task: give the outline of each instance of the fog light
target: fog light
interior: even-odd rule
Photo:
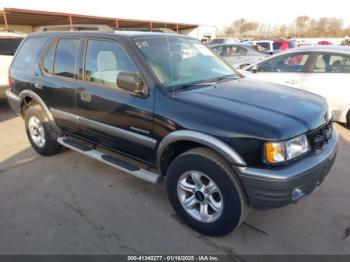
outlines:
[[[305,193],[298,187],[296,187],[292,192],[291,200],[296,201],[305,195]]]

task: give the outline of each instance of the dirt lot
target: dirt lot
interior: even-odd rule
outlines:
[[[0,111],[0,254],[136,254],[140,253],[165,254],[350,254],[350,131],[337,124],[341,136],[340,148],[337,160],[327,180],[314,193],[297,204],[280,209],[265,211],[251,211],[246,221],[236,233],[222,238],[210,238],[197,234],[179,221],[168,203],[163,183],[156,186],[117,171],[100,163],[68,150],[61,154],[47,158],[37,155],[30,146],[25,135],[23,120],[12,113],[7,104],[1,103]]]

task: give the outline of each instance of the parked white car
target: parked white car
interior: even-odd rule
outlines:
[[[14,54],[25,36],[25,34],[13,32],[9,32],[5,30],[1,29],[0,30],[0,98],[4,98],[5,96],[5,91],[8,87],[8,71]]]
[[[347,123],[350,127],[350,48],[338,46],[316,46],[312,47],[306,47],[288,50],[282,53],[277,54],[245,68],[241,73],[247,76],[271,82],[274,82],[301,89],[318,94],[326,98],[332,111],[334,120],[343,123]]]

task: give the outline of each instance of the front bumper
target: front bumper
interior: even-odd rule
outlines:
[[[8,102],[10,106],[17,114],[21,114],[22,111],[21,106],[21,101],[20,97],[15,94],[9,89],[8,89],[5,91]]]
[[[271,169],[261,169],[246,167],[236,167],[248,196],[250,203],[253,208],[260,209],[278,208],[289,204],[295,202],[302,197],[311,193],[317,186],[321,184],[326,176],[329,172],[336,158],[338,138],[338,133],[334,130],[330,140],[319,153],[315,153],[300,161],[281,168]]]

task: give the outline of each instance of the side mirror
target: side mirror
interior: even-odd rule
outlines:
[[[148,89],[144,86],[143,82],[139,76],[138,74],[132,73],[131,72],[121,71],[118,75],[117,79],[117,83],[116,83],[118,87],[134,94],[142,96],[147,96],[148,94]]]

